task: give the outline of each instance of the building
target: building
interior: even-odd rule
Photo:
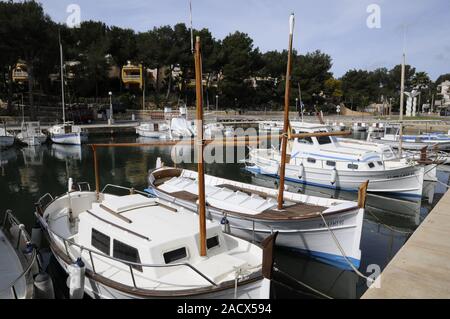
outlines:
[[[440,110],[438,109],[445,109],[450,107],[450,81],[446,80],[437,86],[437,97],[435,105],[438,111]]]

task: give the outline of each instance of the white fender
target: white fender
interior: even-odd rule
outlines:
[[[304,166],[302,161],[299,166],[298,177],[300,179],[302,179],[304,176],[304,169],[305,171]]]
[[[336,182],[337,175],[337,171],[335,167],[334,167],[331,173],[331,177],[330,179],[331,185],[334,185]]]
[[[158,157],[156,161],[156,165],[155,168],[158,169],[162,167],[162,162],[161,157]]]
[[[68,269],[69,276],[67,280],[67,284],[69,289],[70,299],[82,299],[84,294],[85,269],[85,265],[81,258],[78,258],[75,263],[72,264],[67,267]]]

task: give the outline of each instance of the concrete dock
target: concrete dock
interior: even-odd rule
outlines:
[[[377,281],[380,280],[380,288],[372,288],[367,290],[361,299],[408,298],[431,298],[450,299],[450,191],[447,191],[438,203],[425,219],[406,243],[398,252],[383,271]]]

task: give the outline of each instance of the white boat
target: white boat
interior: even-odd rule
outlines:
[[[59,144],[80,145],[87,141],[87,132],[84,132],[80,127],[75,125],[71,122],[66,122],[65,113],[65,106],[64,83],[63,60],[63,52],[61,42],[59,42],[60,50],[60,66],[61,82],[62,120],[63,124],[56,124],[49,128],[48,132],[50,136],[51,142]]]
[[[333,188],[356,192],[363,181],[369,180],[368,192],[388,194],[407,197],[421,197],[422,191],[424,169],[413,163],[407,163],[385,160],[378,152],[365,150],[359,147],[343,146],[336,138],[328,136],[310,137],[291,141],[289,146],[290,152],[286,166],[286,180],[293,182],[309,184],[329,188]],[[256,174],[261,174],[279,178],[280,151],[273,149],[252,149],[249,154],[249,162],[252,166],[246,166],[247,170]],[[294,130],[298,133],[325,132],[330,131],[326,126],[307,123],[303,123],[301,129],[298,125]]]
[[[7,128],[0,127],[0,148],[6,148],[11,147],[14,143],[14,136],[5,129]]]
[[[424,181],[437,181],[437,166],[446,162],[440,159],[440,155],[438,154],[429,155],[426,160],[423,160],[419,152],[415,152],[411,151],[407,152],[403,152],[402,157],[389,145],[348,138],[341,138],[337,137],[336,139],[341,146],[362,149],[369,151],[377,152],[383,161],[398,161],[405,164],[405,165],[412,161],[413,161],[424,167]]]
[[[380,123],[379,122],[375,123],[372,123],[371,127],[370,125],[369,128],[369,133],[377,133],[384,132],[384,123]]]
[[[270,131],[276,132],[280,132],[283,128],[283,122],[279,121],[262,121],[260,122],[259,123],[259,130]]]
[[[356,132],[363,132],[367,131],[367,127],[366,123],[356,122],[355,122],[352,127],[352,130]]]
[[[247,239],[260,241],[273,232],[278,232],[277,245],[303,252],[323,261],[345,269],[351,268],[346,259],[350,260],[355,267],[359,267],[361,254],[360,247],[360,242],[364,211],[354,202],[330,199],[287,192],[284,192],[285,204],[283,210],[277,210],[277,198],[278,190],[234,181],[205,174],[205,187],[207,211],[211,219],[230,225],[230,233]],[[164,167],[149,173],[149,187],[146,191],[153,195],[183,206],[190,209],[196,209],[198,194],[197,172]],[[337,238],[345,253],[345,258],[333,239],[330,229]],[[322,215],[330,228],[323,222]]]
[[[249,242],[224,233],[220,224],[206,219],[207,257],[200,257],[199,248],[199,218],[196,214],[174,203],[137,194],[131,194],[134,190],[128,189],[130,195],[120,196],[104,193],[105,189],[100,193],[79,190],[72,191],[55,198],[48,194],[41,198],[37,205],[36,215],[49,241],[51,249],[59,263],[72,279],[73,267],[83,268],[86,278],[80,282],[80,276],[73,278],[77,283],[84,282],[79,289],[94,298],[270,298],[270,281],[262,277],[262,249]],[[50,202],[42,207],[46,197]]]
[[[29,235],[25,230],[25,226],[16,219],[10,211],[6,211],[0,230],[0,299],[28,299],[33,298],[34,294],[33,285],[33,276],[38,268],[37,263],[37,255],[36,251],[30,243],[31,239]]]
[[[336,122],[333,122],[331,125],[333,131],[344,131],[345,129],[345,124],[341,122],[340,123]]]
[[[441,150],[450,150],[450,135],[445,134],[429,133],[418,135],[403,135],[402,142],[402,148],[406,150],[419,150],[425,147],[430,149]],[[367,139],[373,142],[387,144],[395,148],[399,148],[399,132],[400,130],[398,125],[390,125],[385,127],[383,136],[377,137],[369,135]]]
[[[146,123],[142,123],[137,127],[136,128],[136,134],[137,134],[142,137],[157,138],[162,139],[166,139],[170,138],[170,128],[168,124],[164,122],[150,122]]]
[[[186,118],[182,117],[171,118],[170,129],[170,138],[173,139],[193,138],[196,134],[195,128],[194,127],[190,121],[186,120]]]
[[[16,136],[20,143],[30,146],[35,146],[43,144],[47,140],[47,136],[43,133],[40,127],[40,123],[38,122],[23,122],[22,125],[21,130]]]
[[[234,135],[234,128],[230,126],[226,126],[226,127],[221,123],[208,123],[204,125],[204,137],[207,139],[212,139],[218,137],[230,137]]]
[[[50,136],[51,141],[58,144],[80,145],[86,142],[88,138],[87,132],[82,131],[80,127],[69,122],[65,122],[64,124],[57,124],[50,127],[48,131]]]

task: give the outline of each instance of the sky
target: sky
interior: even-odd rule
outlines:
[[[254,46],[265,52],[271,50],[282,50],[287,48],[289,27],[288,20],[291,12],[295,12],[294,47],[301,55],[318,49],[332,56],[333,62],[332,71],[335,77],[341,77],[348,69],[361,69],[372,70],[379,67],[391,68],[401,62],[403,50],[406,50],[407,63],[413,65],[419,71],[426,71],[434,81],[441,74],[450,73],[450,0],[192,0],[193,22],[194,28],[208,28],[216,39],[220,39],[237,30],[247,33],[254,41]],[[45,11],[55,21],[65,23],[70,13],[65,12],[70,4],[76,4],[80,7],[81,21],[92,20],[99,20],[111,25],[130,28],[139,31],[147,31],[155,26],[170,25],[183,22],[189,25],[189,0],[37,0],[42,3]],[[374,11],[370,5],[377,5],[379,10]],[[367,23],[368,18],[372,22],[369,27]]]

